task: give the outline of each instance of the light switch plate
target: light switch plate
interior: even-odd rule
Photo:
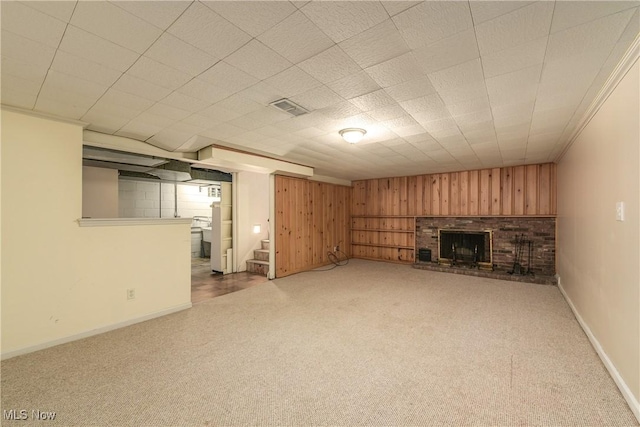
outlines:
[[[617,202],[616,205],[616,220],[619,221],[624,221],[625,213],[624,214],[624,209],[625,207],[624,202]]]

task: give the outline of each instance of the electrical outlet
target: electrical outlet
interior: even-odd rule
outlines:
[[[135,299],[135,289],[127,289],[127,298],[128,300],[132,300]]]

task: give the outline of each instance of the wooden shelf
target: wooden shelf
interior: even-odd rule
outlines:
[[[358,246],[370,246],[375,247],[392,248],[405,249],[414,250],[414,246],[405,246],[399,245],[385,244],[369,243],[365,243],[353,242],[350,244]]]
[[[415,230],[408,230],[388,229],[381,229],[361,228],[351,228],[352,231],[362,231],[383,232],[404,233],[415,233]]]

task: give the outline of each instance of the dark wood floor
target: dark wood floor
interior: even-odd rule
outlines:
[[[192,272],[191,279],[191,300],[193,304],[199,303],[219,296],[249,288],[268,281],[267,277],[257,274],[245,272],[235,273],[225,275],[217,273],[211,271],[209,258],[192,258],[191,268]]]

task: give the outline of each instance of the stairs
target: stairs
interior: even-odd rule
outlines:
[[[266,276],[269,270],[269,240],[261,240],[261,249],[254,250],[254,259],[248,260],[247,263],[247,271],[253,273],[260,274]]]

